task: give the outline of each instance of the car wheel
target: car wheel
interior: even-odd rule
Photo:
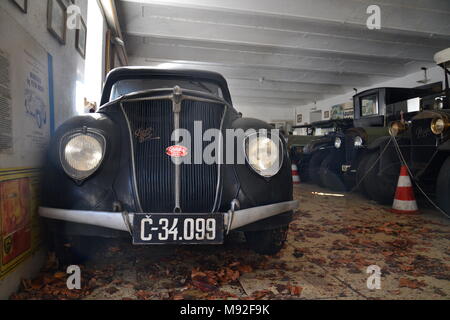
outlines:
[[[269,255],[273,255],[279,252],[282,248],[287,238],[288,226],[285,226],[274,229],[257,231],[251,231],[245,232],[245,236],[247,241],[248,246],[254,251],[260,254]]]
[[[365,189],[364,182],[362,179],[366,179],[365,175],[366,175],[368,167],[367,165],[370,154],[371,153],[364,153],[361,157],[358,164],[356,174],[356,182],[357,190],[364,195],[364,196],[369,197],[367,190]]]
[[[388,147],[378,163],[375,163],[380,156],[380,151],[372,153],[368,158],[366,166],[368,171],[373,166],[372,170],[369,171],[364,181],[364,187],[370,198],[383,205],[392,205],[395,194],[400,171],[401,163],[394,149]]]
[[[49,236],[49,251],[54,252],[59,262],[59,266],[66,266],[76,264],[82,264],[88,260],[89,249],[89,244],[87,239],[83,237],[69,237],[59,234],[52,232]]]
[[[321,185],[320,172],[320,168],[323,161],[327,155],[329,153],[325,150],[319,150],[314,153],[310,159],[308,168],[310,181],[319,186]]]
[[[309,168],[307,163],[304,162],[306,161],[299,161],[297,164],[298,172],[299,170],[300,181],[302,182],[306,182],[310,181],[309,174]]]
[[[321,165],[319,173],[320,178],[321,182],[321,186],[324,186],[334,191],[343,192],[347,191],[347,188],[342,178],[342,174],[341,170],[343,161],[342,160],[342,153],[331,152],[326,156]]]
[[[450,200],[449,196],[450,190],[450,157],[446,159],[441,168],[437,179],[436,190],[437,202],[439,207],[448,214],[450,214]]]

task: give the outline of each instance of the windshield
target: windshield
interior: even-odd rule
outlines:
[[[114,100],[124,95],[136,92],[154,89],[171,88],[178,86],[184,89],[194,90],[212,94],[220,98],[223,98],[223,94],[221,88],[216,84],[209,82],[189,80],[171,79],[161,79],[153,78],[151,79],[132,79],[122,80],[115,83],[112,88],[110,97],[110,101]]]
[[[364,117],[368,116],[377,115],[378,113],[378,96],[377,94],[373,94],[373,95],[362,97],[360,101],[361,109],[361,116]]]

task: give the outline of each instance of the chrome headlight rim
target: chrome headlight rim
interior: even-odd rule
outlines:
[[[432,132],[436,135],[440,135],[447,131],[447,130],[450,126],[450,122],[447,119],[439,117],[433,119],[430,127]]]
[[[394,121],[389,124],[389,130],[388,128],[389,133],[392,137],[396,137],[407,130],[407,124],[401,121]]]
[[[342,145],[342,139],[340,137],[336,137],[334,143],[334,145],[336,149],[340,149]]]
[[[244,138],[243,145],[245,158],[246,162],[251,169],[260,176],[266,179],[270,179],[276,176],[280,171],[283,165],[284,159],[284,146],[282,140],[279,136],[275,135],[271,135],[269,131],[267,134],[262,135],[262,134],[257,132],[248,135]],[[268,173],[255,167],[251,162],[249,155],[248,144],[251,138],[254,138],[256,135],[256,139],[266,138],[272,141],[278,148],[278,166],[271,170],[269,175]],[[277,144],[272,140],[277,140]]]
[[[362,137],[360,136],[356,136],[354,139],[354,147],[357,148],[362,148],[364,143],[364,141]]]
[[[90,128],[81,128],[83,129],[74,130],[69,132],[62,136],[60,140],[59,151],[59,157],[60,163],[64,171],[69,177],[78,182],[84,181],[90,177],[99,170],[102,165],[105,158],[106,153],[107,149],[107,141],[103,133],[98,130]],[[102,152],[101,157],[96,165],[90,169],[84,171],[78,170],[70,165],[66,159],[65,152],[66,154],[66,148],[71,141],[80,136],[88,136],[96,140],[100,145]]]

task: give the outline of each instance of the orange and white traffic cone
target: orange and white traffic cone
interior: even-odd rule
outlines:
[[[296,185],[300,184],[300,178],[297,166],[294,164],[292,164],[292,174],[293,184],[298,184]]]
[[[392,209],[392,212],[400,214],[414,214],[419,212],[413,189],[411,180],[406,166],[402,165],[401,169],[394,201]]]

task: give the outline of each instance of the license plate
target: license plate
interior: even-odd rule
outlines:
[[[182,215],[178,214],[135,214],[133,221],[133,244],[222,244],[224,241],[224,216],[220,214],[188,214]]]

